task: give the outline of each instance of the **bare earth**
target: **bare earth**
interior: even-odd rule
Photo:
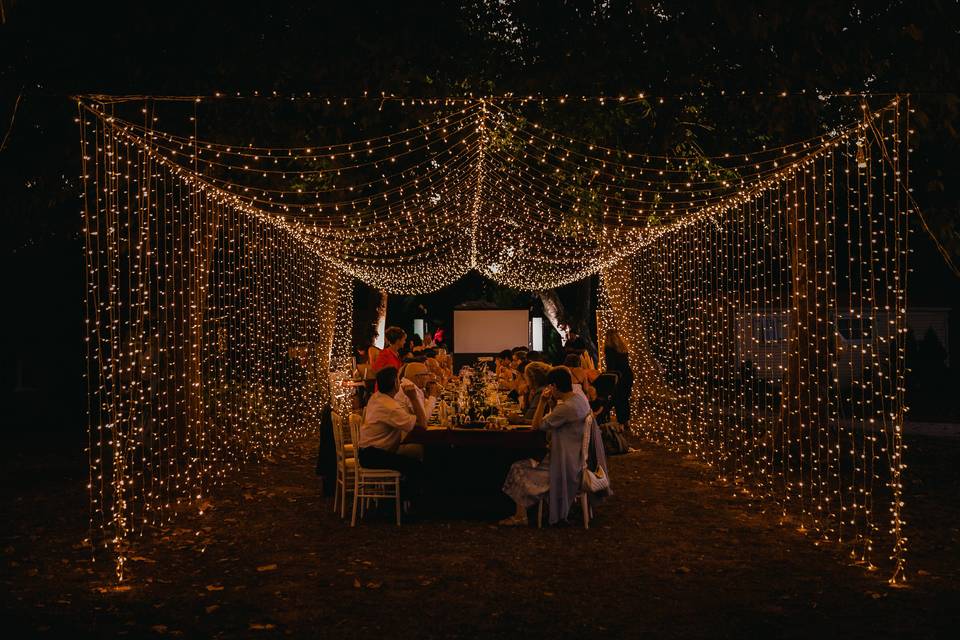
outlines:
[[[80,544],[86,533],[85,467],[73,457],[11,455],[5,469],[3,538],[4,628],[18,637],[100,636],[155,637],[371,637],[375,638],[536,637],[925,638],[956,637],[960,615],[960,441],[917,437],[910,442],[907,501],[910,543],[909,588],[888,588],[885,574],[849,564],[842,549],[822,546],[735,496],[731,488],[712,483],[708,471],[680,455],[644,442],[637,453],[611,459],[615,496],[601,507],[589,532],[573,525],[550,529],[504,528],[485,522],[429,518],[396,528],[386,510],[352,529],[331,512],[331,501],[322,497],[314,473],[315,443],[294,447],[221,489],[204,517],[182,518],[175,527],[143,539],[131,555],[129,588],[115,589],[109,562],[91,563],[91,553]]]

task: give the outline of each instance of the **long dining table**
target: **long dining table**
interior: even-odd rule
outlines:
[[[502,492],[502,485],[511,466],[516,461],[528,458],[541,459],[547,451],[546,432],[526,427],[492,430],[478,427],[476,428],[455,428],[435,427],[413,430],[403,443],[422,445],[424,450],[424,500],[428,512],[436,515],[483,519],[499,519],[507,516],[515,510],[512,500]]]

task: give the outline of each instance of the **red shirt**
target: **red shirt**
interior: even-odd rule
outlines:
[[[373,365],[373,371],[377,372],[386,367],[393,366],[399,371],[402,366],[402,362],[394,351],[389,348],[384,348],[377,357]]]

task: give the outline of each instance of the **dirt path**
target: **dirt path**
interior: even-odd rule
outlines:
[[[332,514],[329,500],[319,496],[312,445],[297,446],[228,486],[203,518],[187,519],[135,550],[130,591],[111,591],[107,563],[90,564],[89,552],[77,546],[86,525],[82,474],[73,466],[54,467],[36,475],[45,482],[8,480],[4,492],[12,518],[4,525],[5,621],[28,635],[239,637],[330,637],[347,633],[376,638],[441,637],[724,637],[848,638],[939,637],[958,624],[957,520],[933,523],[943,528],[920,555],[925,567],[919,576],[914,563],[910,589],[889,589],[883,577],[846,564],[838,550],[826,549],[745,504],[728,489],[710,484],[701,467],[671,452],[644,443],[638,453],[611,459],[616,496],[601,508],[589,532],[576,525],[545,530],[499,528],[484,522],[427,520],[396,528],[385,513],[352,530]]]

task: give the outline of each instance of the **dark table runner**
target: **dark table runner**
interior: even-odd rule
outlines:
[[[546,451],[546,434],[542,431],[530,429],[519,429],[500,431],[477,429],[436,429],[426,430],[418,429],[409,433],[403,442],[407,444],[419,444],[427,446],[440,445],[455,447],[471,447],[505,449],[542,450],[541,455]]]
[[[507,473],[514,462],[528,458],[541,459],[546,453],[546,434],[538,430],[489,431],[478,429],[451,429],[417,430],[409,433],[404,443],[423,445],[424,449],[425,492],[424,501],[427,512],[438,517],[458,517],[484,519],[500,519],[513,513],[515,507],[511,499],[501,491]]]

